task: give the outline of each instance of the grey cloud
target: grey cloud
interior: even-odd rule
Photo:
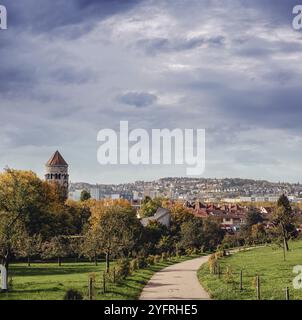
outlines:
[[[143,49],[146,54],[151,54],[151,55],[163,52],[173,52],[191,50],[203,46],[216,46],[220,47],[224,45],[225,38],[222,36],[215,36],[217,37],[203,38],[205,37],[183,38],[175,38],[171,39],[165,38],[157,38],[141,39],[136,42],[136,46]]]
[[[125,104],[135,106],[139,108],[144,107],[151,105],[156,102],[158,98],[157,97],[156,95],[144,92],[129,92],[122,94],[117,97],[118,101]]]
[[[36,0],[22,0],[22,3],[9,0],[2,0],[2,4],[6,6],[9,13],[9,20],[10,28],[15,29],[27,29],[34,33],[49,33],[55,29],[73,25],[73,26],[86,24],[88,22],[92,23],[104,19],[109,16],[132,9],[136,5],[142,1],[140,0],[131,0],[127,1],[117,0],[63,0],[38,0],[38,4]],[[65,36],[63,30],[61,30],[61,36]]]

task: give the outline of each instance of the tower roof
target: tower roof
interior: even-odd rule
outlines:
[[[68,166],[68,165],[62,156],[59,152],[60,151],[56,151],[51,157],[46,164],[48,166]]]

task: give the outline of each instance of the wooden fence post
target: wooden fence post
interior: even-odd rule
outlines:
[[[93,299],[93,280],[90,276],[89,278],[88,285],[88,299],[91,300]]]
[[[285,292],[285,296],[286,300],[290,300],[289,289],[290,288],[286,287]]]
[[[261,300],[260,284],[260,278],[257,274],[256,281],[256,291],[257,299],[260,300]]]
[[[219,262],[217,267],[218,269],[218,277],[220,280],[221,274],[220,263],[219,265]]]
[[[113,283],[117,282],[116,281],[116,275],[115,266],[113,269]]]
[[[103,276],[103,292],[105,295],[106,291],[106,275],[104,271]]]
[[[243,273],[241,269],[240,271],[240,287],[239,288],[241,292],[243,289]]]

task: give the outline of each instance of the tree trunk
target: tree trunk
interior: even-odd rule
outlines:
[[[106,254],[106,272],[109,273],[110,269],[110,254],[108,251]]]
[[[96,253],[94,256],[94,261],[96,267],[98,264],[97,257]]]
[[[286,252],[289,251],[288,241],[287,240],[285,227],[282,225],[282,233],[284,245],[284,248]]]
[[[1,269],[1,291],[3,292],[7,292],[8,290],[8,281],[9,263],[9,253],[7,253],[5,258],[2,259],[2,264],[0,265]]]
[[[30,256],[27,257],[27,262],[29,268],[31,266],[30,257]]]
[[[8,290],[8,275],[7,268],[5,264],[1,264],[3,265],[0,265],[1,279],[1,292],[7,292]]]
[[[58,257],[58,265],[61,266],[61,257]]]

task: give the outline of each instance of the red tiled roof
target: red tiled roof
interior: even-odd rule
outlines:
[[[62,156],[59,152],[60,151],[56,151],[51,157],[48,161],[46,165],[49,166],[55,166],[59,165],[66,166],[68,165]]]

